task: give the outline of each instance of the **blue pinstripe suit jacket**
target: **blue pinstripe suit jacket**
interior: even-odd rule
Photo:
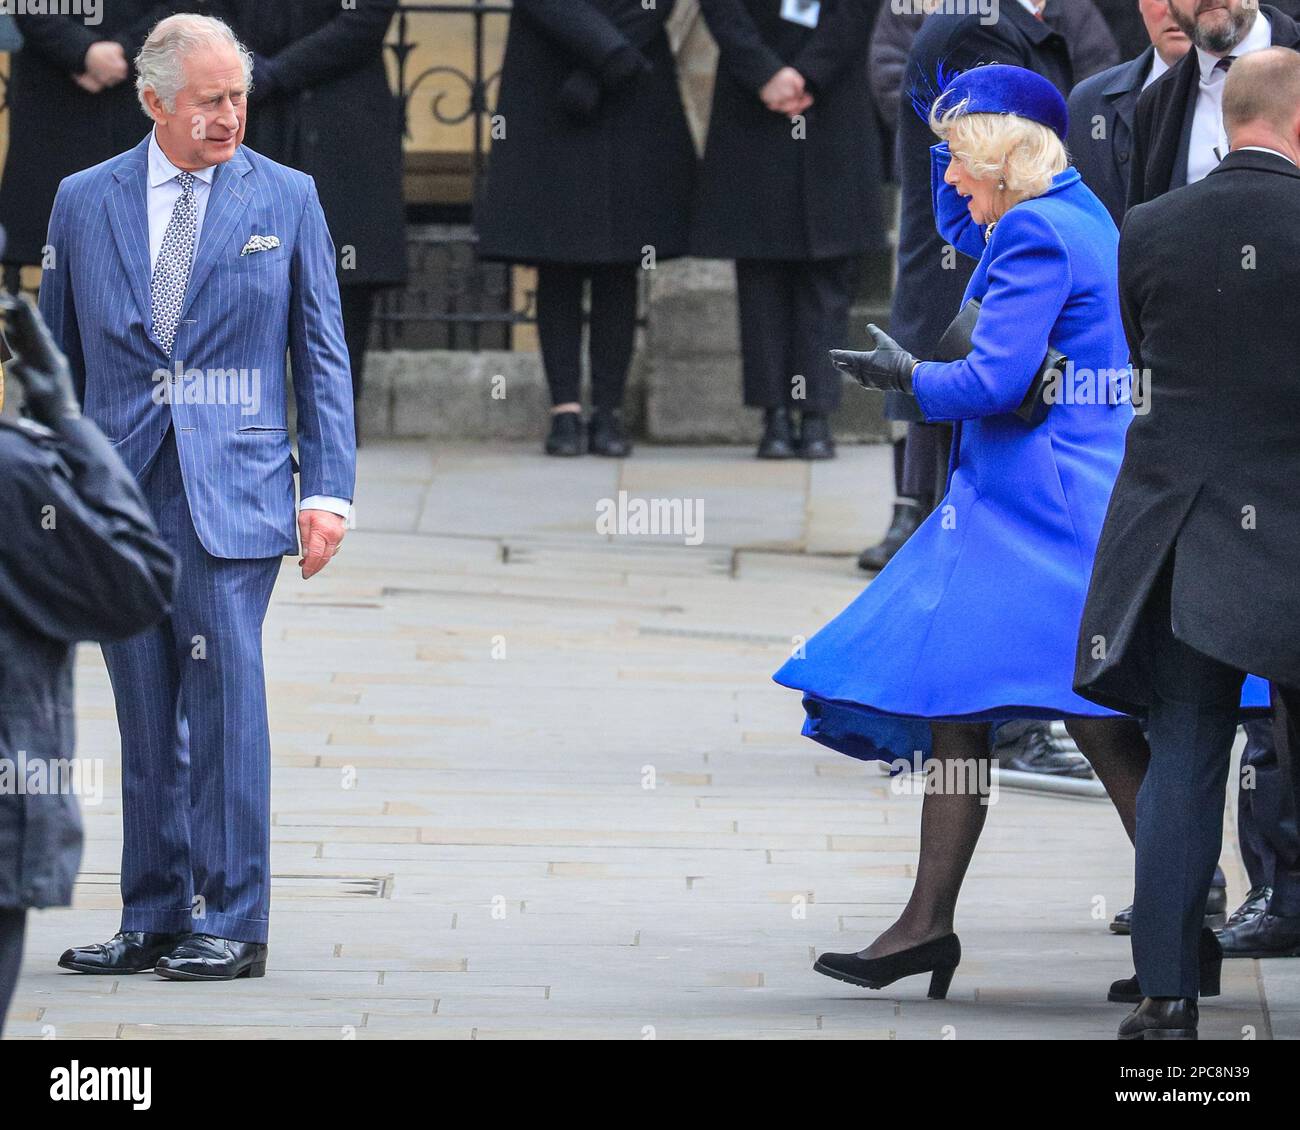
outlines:
[[[224,558],[257,558],[293,553],[297,548],[293,457],[287,430],[286,357],[291,360],[303,494],[353,498],[355,455],[352,391],[332,243],[313,179],[243,147],[216,171],[171,356],[153,335],[147,200],[148,136],[135,149],[63,180],[54,205],[40,299],[42,312],[69,359],[86,414],[102,429],[137,478],[149,466],[170,424],[174,427],[186,495],[199,539],[210,554]],[[278,237],[279,247],[242,254],[254,235]]]

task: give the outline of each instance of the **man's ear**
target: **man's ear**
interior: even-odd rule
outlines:
[[[165,124],[169,115],[162,101],[154,90],[150,88],[143,92],[144,101],[149,114],[156,124],[161,125]]]

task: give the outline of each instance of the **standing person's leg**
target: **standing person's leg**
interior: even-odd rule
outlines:
[[[26,908],[0,908],[0,1036],[3,1035],[7,1013],[16,985],[22,959],[26,919]]]
[[[1066,720],[1067,730],[1091,765],[1105,788],[1131,841],[1136,838],[1136,801],[1150,762],[1150,749],[1139,723],[1131,718],[1079,718]]]
[[[849,311],[859,276],[860,260],[855,256],[800,263],[795,277],[792,358],[795,372],[803,375],[806,383],[806,395],[803,402],[798,454],[807,459],[828,459],[835,455],[829,417],[839,406],[842,400],[844,377],[829,361],[829,351],[847,340]]]
[[[1196,998],[1199,993],[1199,944],[1207,896],[1221,848],[1224,796],[1244,674],[1193,650],[1175,638],[1171,629],[1170,590],[1172,570],[1167,566],[1157,581],[1149,611],[1152,636],[1152,700],[1147,734],[1152,757],[1137,799],[1136,886],[1132,923],[1132,947],[1139,983],[1148,998]]]
[[[582,307],[585,267],[571,264],[544,264],[538,267],[536,301],[538,335],[546,378],[552,403],[550,433],[544,446],[548,455],[575,456],[584,451],[585,441],[582,425],[580,395],[581,375]]]
[[[794,428],[791,412],[794,373],[791,364],[791,343],[793,320],[793,264],[766,260],[739,260],[735,263],[742,366],[744,405],[764,410],[764,432],[757,450],[758,458],[792,458],[795,454]]]
[[[936,468],[943,459],[953,430],[948,426],[914,422],[909,423],[903,445],[898,491],[890,526],[880,542],[865,549],[858,559],[858,567],[869,572],[882,570],[930,512],[936,501]]]
[[[932,723],[932,752],[921,817],[919,858],[912,892],[900,918],[867,947],[855,954],[822,954],[814,967],[829,976],[870,987],[881,987],[903,976],[935,970],[930,996],[943,996],[961,953],[953,928],[956,903],[987,814],[990,773],[988,725]]]
[[[340,289],[341,306],[345,335],[351,370],[354,402],[360,400],[364,386],[365,359],[372,321],[376,289],[368,285],[343,285]]]
[[[631,447],[622,420],[626,383],[634,348],[640,270],[638,264],[619,264],[593,266],[591,276],[590,324],[590,352],[593,409],[588,448],[595,454],[617,457],[630,455]]]

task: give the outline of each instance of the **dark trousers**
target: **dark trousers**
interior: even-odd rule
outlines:
[[[901,497],[917,499],[931,505],[945,492],[953,435],[953,426],[944,424],[909,423],[904,452],[899,493]]]
[[[1138,979],[1147,997],[1198,997],[1198,943],[1208,891],[1221,849],[1225,790],[1245,673],[1196,651],[1176,639],[1171,630],[1170,567],[1161,572],[1147,609],[1153,694],[1147,725],[1152,758],[1137,798],[1136,889],[1132,923],[1132,948]],[[1274,685],[1274,696],[1290,709],[1290,717],[1300,717],[1300,691]]]
[[[598,409],[613,411],[622,407],[627,376],[633,353],[636,323],[639,269],[637,263],[596,265],[546,264],[539,267],[536,299],[538,332],[545,372],[553,405],[580,401],[584,284],[590,282],[589,350],[593,404]]]
[[[354,400],[361,397],[364,385],[365,356],[373,317],[375,295],[378,288],[364,285],[350,285],[341,287],[340,294],[345,336],[351,368]]]
[[[1276,710],[1274,720],[1254,720],[1246,724],[1247,744],[1242,757],[1242,777],[1238,791],[1238,834],[1242,857],[1252,887],[1266,886],[1274,888],[1269,911],[1283,917],[1300,917],[1300,834],[1297,827],[1297,807],[1292,775],[1287,772],[1285,733],[1287,723],[1284,710]]]
[[[22,908],[0,908],[0,1036],[3,1032],[7,1013],[15,989],[21,963],[25,930],[26,910]]]
[[[829,361],[829,349],[847,347],[848,315],[858,278],[859,262],[857,256],[813,261],[737,260],[736,271],[745,405],[767,409],[785,407],[820,413],[832,412],[840,405],[844,378]]]

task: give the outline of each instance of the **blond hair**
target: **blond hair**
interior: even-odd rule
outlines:
[[[1069,163],[1065,147],[1055,132],[1038,122],[1011,113],[966,112],[967,98],[949,109],[941,109],[937,98],[929,117],[930,127],[941,140],[946,141],[953,156],[961,159],[973,176],[980,179],[1003,178],[1009,193],[1021,199],[1040,195],[1049,187],[1055,175],[1065,170]]]

